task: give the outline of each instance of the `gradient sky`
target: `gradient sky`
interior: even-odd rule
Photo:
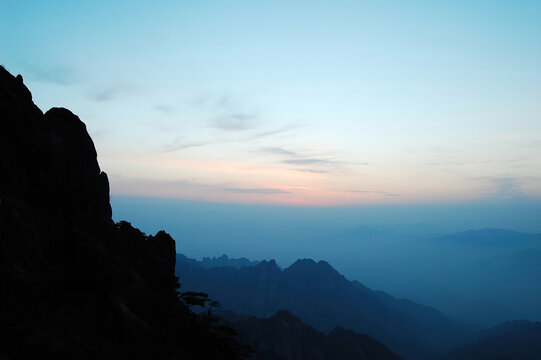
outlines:
[[[541,195],[541,1],[201,1],[3,1],[0,16],[0,62],[13,74],[21,73],[38,106],[44,111],[53,106],[68,107],[84,121],[97,146],[101,168],[109,174],[112,195],[161,197],[226,202],[319,205],[445,203],[491,199],[538,199]]]

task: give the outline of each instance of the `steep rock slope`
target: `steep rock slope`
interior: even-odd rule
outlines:
[[[177,297],[178,280],[174,274],[175,248],[173,239],[164,232],[148,237],[125,222],[114,224],[112,220],[107,175],[100,171],[93,142],[79,118],[64,108],[53,108],[44,114],[34,104],[21,76],[14,77],[0,66],[0,334],[0,357],[14,359],[47,358],[68,359],[119,358],[216,359],[237,358],[237,345],[233,340],[208,333],[196,316]]]

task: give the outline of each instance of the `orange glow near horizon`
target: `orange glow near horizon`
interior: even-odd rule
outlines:
[[[171,180],[141,179],[137,180],[110,176],[112,195],[169,198],[214,202],[300,206],[343,206],[401,204],[452,202],[472,200],[480,197],[473,194],[471,190],[467,192],[462,189],[458,189],[454,192],[446,191],[445,196],[441,196],[441,186],[423,186],[406,193],[406,186],[402,183],[400,194],[376,190],[352,190],[344,183],[327,186],[319,186],[312,175],[298,176],[292,181],[288,178],[288,185],[277,185],[273,182],[252,182],[234,183],[226,181],[210,183],[182,180],[177,181]],[[272,179],[284,179],[278,175],[290,174],[287,170],[274,172]],[[263,178],[269,174],[266,170],[261,173],[253,174],[253,178]]]

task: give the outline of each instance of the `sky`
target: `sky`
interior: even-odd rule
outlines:
[[[0,13],[0,64],[13,74],[22,74],[36,104],[45,112],[52,107],[67,107],[84,121],[96,147],[100,166],[109,176],[114,221],[127,220],[149,235],[164,229],[175,239],[177,251],[194,258],[225,255],[261,260],[274,259],[284,268],[300,257],[327,261],[341,273],[368,286],[428,304],[460,317],[456,303],[478,312],[478,303],[468,302],[480,294],[479,270],[495,250],[460,248],[455,257],[438,240],[445,234],[480,228],[504,228],[524,232],[541,233],[541,1],[493,0],[255,1],[171,0],[155,1],[124,0],[38,1],[3,0]],[[539,319],[535,265],[522,297],[533,304],[531,313],[519,313],[528,306],[517,306],[517,312],[494,311],[501,317]],[[493,297],[505,302],[508,298],[497,291]],[[482,308],[496,310],[484,298]],[[466,266],[472,253],[480,256]]]
[[[100,167],[109,175],[112,196],[164,198],[214,202],[271,205],[333,206],[448,204],[490,201],[539,202],[541,194],[541,1],[145,1],[8,1],[3,1],[0,16],[0,62],[13,74],[21,73],[38,106],[45,111],[54,105],[69,108],[85,122],[98,150]]]

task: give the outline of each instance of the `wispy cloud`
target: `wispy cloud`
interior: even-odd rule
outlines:
[[[204,94],[196,99],[195,104],[199,108],[206,108],[208,112],[214,115],[209,118],[207,122],[207,126],[226,131],[240,131],[252,129],[258,126],[257,125],[258,111],[248,107],[227,93],[220,96],[214,96],[211,94]]]
[[[343,170],[348,167],[361,165],[365,166],[370,164],[364,162],[348,161],[336,159],[336,154],[327,152],[325,153],[315,153],[312,151],[302,151],[304,152],[293,151],[280,146],[261,147],[258,152],[274,155],[276,155],[281,158],[280,162],[284,164],[299,166],[290,170],[302,172],[322,174],[330,173],[333,171],[341,169]]]
[[[443,159],[438,159],[433,161],[427,162],[426,165],[431,166],[444,166],[453,167],[458,166],[473,165],[488,164],[493,162],[494,161],[484,160],[459,160],[445,159],[441,158]]]
[[[160,152],[167,153],[167,152],[171,152],[188,149],[189,148],[199,147],[211,144],[214,142],[203,142],[205,141],[197,142],[184,142],[184,138],[177,138],[172,142],[163,146]]]
[[[347,192],[356,193],[361,193],[374,194],[392,197],[396,197],[401,195],[399,194],[382,191],[372,190],[350,190]]]
[[[90,99],[96,102],[105,102],[114,100],[119,96],[133,91],[138,87],[132,83],[124,82],[119,82],[100,87],[99,89],[95,89],[89,93]]]
[[[260,140],[285,133],[301,126],[298,125],[288,125],[271,129],[265,129],[260,121],[260,112],[255,108],[246,106],[229,95],[215,96],[211,94],[204,94],[189,102],[191,106],[195,106],[206,114],[202,116],[206,122],[202,128],[212,128],[222,130],[222,132],[208,132],[202,131],[198,134],[206,134],[205,138],[200,137],[201,141],[189,141],[178,138],[163,146],[158,151],[165,152],[169,152],[191,148],[218,144],[247,142]],[[161,104],[154,106],[154,110],[162,113],[169,114],[176,112],[176,108],[167,105]],[[275,148],[274,151],[280,151]],[[290,155],[293,153],[286,153]]]
[[[72,85],[80,81],[82,78],[81,74],[73,68],[66,66],[55,66],[49,67],[45,66],[26,63],[23,65],[28,76],[36,81],[45,82],[66,86]]]
[[[295,165],[312,165],[323,164],[327,164],[331,162],[330,160],[313,158],[306,158],[304,159],[291,159],[283,160],[283,163]]]
[[[116,95],[116,90],[112,89],[107,89],[91,94],[92,101],[93,100],[97,102],[104,102],[113,100]]]
[[[259,132],[251,136],[251,139],[258,139],[272,136],[291,131],[292,130],[302,127],[301,125],[289,125],[278,129]]]
[[[170,114],[175,112],[175,110],[172,106],[166,105],[160,104],[162,105],[158,105],[154,106],[154,109],[159,112],[162,113],[166,114]]]
[[[488,176],[484,177],[474,178],[474,180],[479,181],[489,188],[492,193],[499,197],[509,198],[514,197],[522,196],[523,194],[521,188],[525,181],[526,180],[521,178],[515,177],[496,177]]]
[[[290,191],[286,191],[281,189],[271,188],[224,188],[223,190],[234,193],[249,194],[282,194],[291,193]]]
[[[250,136],[246,136],[230,138],[216,138],[195,142],[185,142],[184,138],[181,137],[177,138],[170,143],[163,146],[157,151],[164,152],[171,152],[191,148],[218,144],[248,142],[256,140],[265,137],[269,137],[281,133],[288,131],[294,127],[287,127],[279,129],[255,134]],[[279,151],[277,147],[274,151]]]
[[[291,170],[302,172],[314,173],[319,174],[327,174],[331,172],[327,170],[326,170],[301,168],[296,168]]]
[[[227,114],[224,114],[213,118],[209,120],[209,126],[223,130],[232,131],[246,130],[251,129],[255,127],[255,119],[257,118],[255,114],[241,113],[231,113]]]
[[[210,194],[218,195],[231,194],[258,194],[262,195],[285,194],[292,193],[289,191],[275,188],[259,187],[236,187],[226,183],[206,183],[193,179],[164,180],[146,179],[138,178],[140,179],[127,178],[117,174],[113,173],[109,175],[114,184],[121,185],[118,192],[143,191],[148,190],[156,193],[165,194],[200,195],[206,196]]]
[[[295,156],[297,155],[297,153],[278,147],[265,147],[260,149],[260,152],[274,154],[278,155]]]
[[[541,140],[535,140],[537,141],[532,141],[525,144],[524,143],[524,147],[541,147]]]
[[[366,166],[371,165],[366,162],[350,161],[340,160],[331,158],[327,159],[321,158],[298,158],[296,159],[287,159],[282,161],[283,163],[295,165],[306,166],[331,166],[337,168],[337,167],[356,166]]]
[[[98,138],[102,138],[106,136],[112,132],[112,129],[110,128],[100,128],[102,129],[97,129],[89,130],[89,132],[91,135],[93,139]]]

